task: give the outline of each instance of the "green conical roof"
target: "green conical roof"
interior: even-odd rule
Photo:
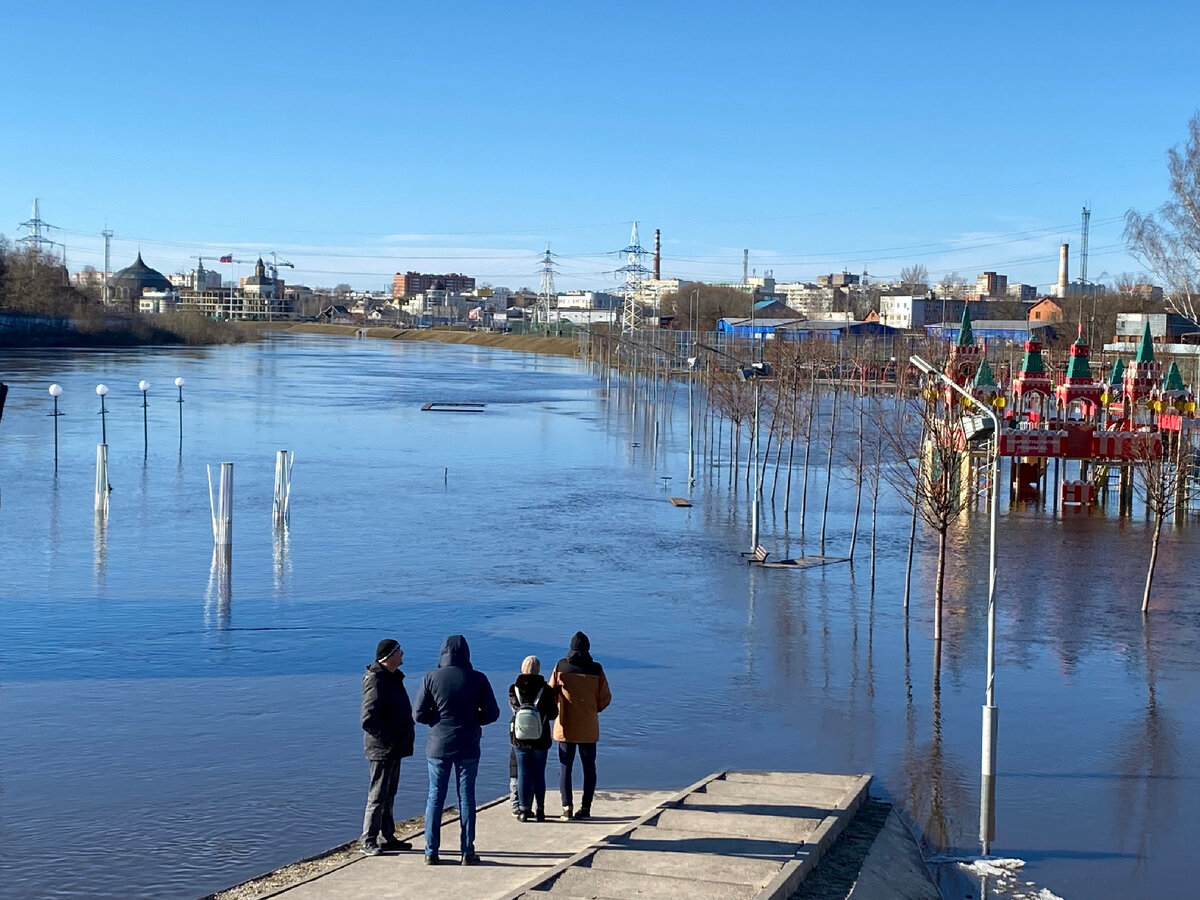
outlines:
[[[1115,362],[1111,373],[1108,380],[1109,385],[1118,386],[1122,383],[1123,376],[1125,369],[1125,365],[1122,359],[1118,358]]]
[[[1029,350],[1027,349],[1024,355],[1021,370],[1021,374],[1026,374],[1041,375],[1045,373],[1044,361],[1040,349]]]
[[[1086,349],[1087,345],[1081,337],[1073,344],[1073,351],[1069,359],[1066,374],[1067,379],[1080,379],[1091,380],[1090,363],[1088,354],[1078,352],[1079,348]]]
[[[1186,388],[1182,381],[1181,374],[1175,362],[1172,361],[1163,382],[1163,390],[1170,392],[1184,392]]]
[[[1153,345],[1149,322],[1147,321],[1145,325],[1144,330],[1135,359],[1138,362],[1153,362],[1155,359],[1153,351]]]
[[[971,321],[968,306],[964,304],[960,330],[957,342],[957,346],[962,347],[973,347],[975,342],[971,325]]]
[[[993,389],[997,387],[991,368],[987,360],[983,359],[978,370],[973,383],[974,388],[991,388]]]

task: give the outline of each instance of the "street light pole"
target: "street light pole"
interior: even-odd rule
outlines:
[[[758,463],[759,445],[759,426],[760,400],[759,377],[757,373],[752,376],[754,385],[751,463],[754,467],[754,476],[752,488],[752,527],[750,552],[752,559],[758,547],[759,525],[759,510],[760,472]]]
[[[990,514],[989,583],[987,623],[987,650],[985,704],[982,709],[981,792],[979,837],[982,847],[983,855],[987,855],[995,833],[995,783],[998,724],[998,709],[995,703],[995,594],[997,578],[997,526],[1000,466],[999,461],[1000,435],[1000,422],[994,411],[969,393],[923,358],[915,355],[910,357],[910,362],[926,374],[933,375],[984,412],[992,420],[993,432]]]
[[[138,387],[143,394],[143,402],[142,406],[143,410],[144,438],[144,461],[148,456],[148,390],[150,386],[149,381],[143,379],[139,382]]]

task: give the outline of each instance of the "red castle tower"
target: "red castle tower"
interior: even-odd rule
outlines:
[[[1084,417],[1093,417],[1097,414],[1101,397],[1104,392],[1104,386],[1095,382],[1090,370],[1089,347],[1082,339],[1082,328],[1080,324],[1078,340],[1071,345],[1069,362],[1063,382],[1055,388],[1055,398],[1064,416],[1070,409],[1071,405],[1077,401],[1082,402]]]

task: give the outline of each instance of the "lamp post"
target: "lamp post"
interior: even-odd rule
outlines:
[[[178,390],[178,399],[177,401],[179,413],[179,429],[180,449],[182,449],[183,428],[182,405],[184,401],[182,393],[182,389],[185,383],[185,379],[181,376],[174,379],[174,383]]]
[[[139,390],[143,393],[143,401],[142,405],[143,411],[144,437],[144,461],[148,456],[148,397],[147,393],[150,386],[150,382],[144,379],[139,381],[138,386]]]
[[[100,398],[101,404],[100,414],[102,418],[102,443],[106,445],[106,414],[105,397],[108,392],[108,387],[102,383],[96,386],[95,391]]]
[[[692,356],[687,358],[688,376],[688,444],[688,479],[689,487],[693,487],[695,482],[694,475],[694,455],[695,443],[693,430],[694,426],[693,384],[698,362],[698,357]]]
[[[55,383],[50,385],[48,391],[53,399],[53,411],[51,415],[54,420],[54,454],[55,470],[57,473],[59,451],[58,428],[57,418],[62,415],[58,408],[58,399],[62,393],[62,389],[59,384]]]
[[[982,709],[981,797],[979,838],[985,857],[994,839],[995,823],[994,809],[998,710],[995,704],[994,684],[995,676],[995,594],[997,575],[996,543],[998,506],[1000,427],[999,419],[990,407],[970,394],[926,360],[914,354],[909,361],[925,374],[934,376],[981,410],[992,420],[993,432],[990,526],[988,610],[987,617],[987,653],[985,703]]]

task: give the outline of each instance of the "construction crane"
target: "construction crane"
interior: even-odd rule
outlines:
[[[269,255],[271,256],[271,263],[266,265],[271,274],[272,279],[278,280],[278,268],[285,267],[294,269],[295,267],[290,261],[284,260],[280,260],[276,252],[272,251]]]

